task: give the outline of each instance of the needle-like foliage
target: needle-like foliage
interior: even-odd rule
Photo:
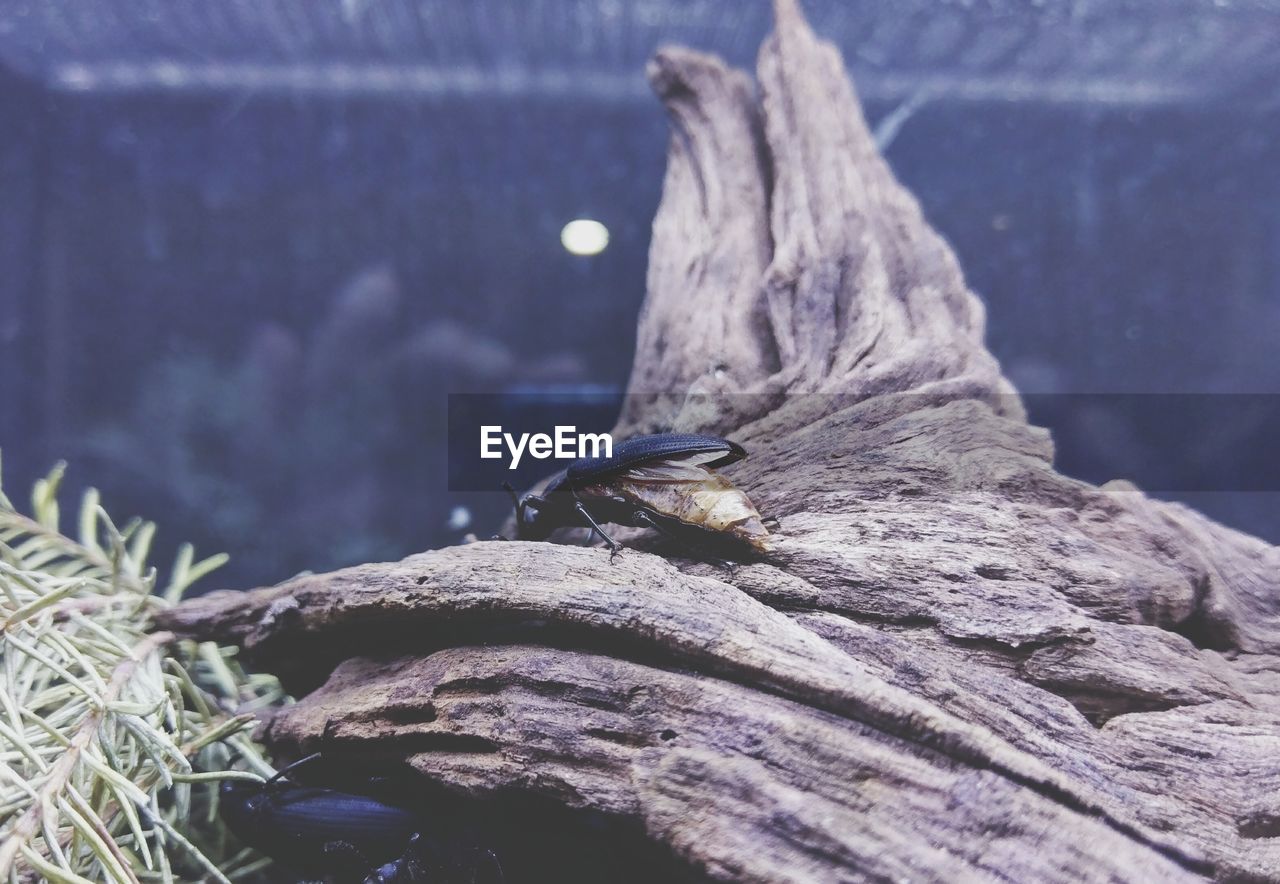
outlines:
[[[218,555],[195,563],[191,547],[183,547],[164,584],[146,561],[155,525],[137,520],[119,529],[101,507],[95,490],[84,494],[75,539],[61,532],[57,491],[64,470],[60,465],[35,485],[30,516],[19,513],[0,487],[0,882],[230,881],[252,875],[261,864],[246,852],[233,852],[216,818],[216,782],[227,776],[256,777],[254,773],[229,773],[232,762],[263,775],[271,770],[248,735],[257,711],[285,699],[275,678],[245,674],[230,651],[209,643],[198,644],[149,630],[153,611],[174,604],[190,585],[226,560]]]

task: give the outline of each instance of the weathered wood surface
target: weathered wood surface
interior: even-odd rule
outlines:
[[[685,560],[645,537],[611,564],[604,549],[491,541],[190,601],[165,618],[165,628],[237,642],[300,686],[319,686],[272,720],[266,736],[283,750],[329,749],[407,758],[424,777],[477,795],[512,788],[635,820],[710,880],[1280,881],[1280,550],[1117,482],[1100,489],[1055,474],[1048,434],[1026,424],[1019,401],[983,344],[983,312],[950,252],[876,151],[837,53],[814,37],[791,0],[777,0],[777,29],[759,54],[759,97],[745,74],[687,49],[661,51],[650,72],[674,126],[631,391],[619,430],[719,429],[747,445],[752,457],[727,471],[782,527],[769,560],[725,570]]]

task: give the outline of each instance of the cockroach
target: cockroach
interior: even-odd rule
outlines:
[[[518,540],[544,540],[560,527],[585,527],[601,537],[615,556],[621,546],[601,527],[603,523],[653,529],[693,549],[741,550],[758,553],[767,552],[769,532],[751,499],[715,470],[743,459],[747,452],[738,444],[719,437],[698,434],[668,433],[633,437],[615,445],[611,456],[579,458],[553,477],[542,494],[517,495],[509,485],[504,486],[514,501]]]
[[[500,884],[503,874],[495,856],[465,840],[457,840],[446,824],[439,836],[428,840],[423,833],[430,831],[428,819],[410,808],[369,796],[322,787],[298,785],[287,778],[292,770],[319,757],[313,754],[285,768],[263,783],[225,779],[219,789],[220,817],[238,838],[308,880],[373,884],[410,884],[414,882],[488,882]]]

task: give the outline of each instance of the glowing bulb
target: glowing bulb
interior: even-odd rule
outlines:
[[[468,508],[461,506],[454,506],[451,511],[448,520],[448,526],[451,530],[458,531],[464,530],[470,526],[471,522],[471,514]]]
[[[609,230],[600,222],[589,219],[575,219],[566,224],[561,232],[561,241],[565,249],[572,254],[586,256],[599,254],[607,247],[609,240]]]

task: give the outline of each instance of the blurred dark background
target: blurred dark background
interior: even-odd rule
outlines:
[[[475,391],[616,396],[625,385],[666,149],[666,118],[643,80],[644,62],[662,42],[686,43],[749,67],[771,21],[765,0],[0,0],[0,444],[11,497],[61,457],[72,461],[71,485],[97,484],[111,512],[159,519],[163,548],[185,538],[234,558],[215,583],[241,587],[362,560],[390,558],[493,530],[506,498],[445,490],[445,393]],[[1127,399],[1075,393],[1280,394],[1280,3],[1174,0],[923,2],[805,0],[814,29],[840,46],[893,167],[958,251],[970,282],[988,303],[990,344],[1015,382],[1033,394],[1033,416],[1054,428],[1064,470],[1095,481],[1136,475],[1167,457],[1180,463],[1179,487],[1159,488],[1235,526],[1280,543],[1280,485],[1237,477],[1215,484],[1218,466],[1276,450],[1275,397],[1252,397],[1207,428],[1178,420],[1181,396],[1140,426],[1126,424]],[[593,218],[609,229],[608,247],[591,257],[567,252],[560,231],[572,218]]]

